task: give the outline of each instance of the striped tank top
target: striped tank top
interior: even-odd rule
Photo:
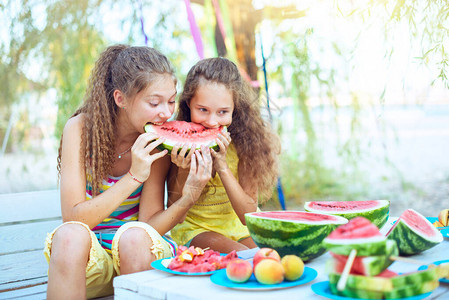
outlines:
[[[118,208],[107,218],[105,219],[99,224],[92,229],[103,248],[107,250],[111,250],[112,239],[119,227],[130,221],[137,221],[138,217],[140,198],[143,185],[140,185],[126,200],[122,202]],[[100,194],[112,186],[124,176],[124,175],[117,177],[109,176],[107,180],[103,180],[100,190]],[[92,199],[92,190],[90,176],[87,176],[88,180],[86,187],[86,200]]]
[[[112,240],[113,240],[115,234],[119,227],[130,221],[137,221],[138,219],[140,198],[143,186],[142,183],[126,200],[122,202],[118,208],[107,218],[105,219],[99,224],[92,229],[101,245],[107,252],[111,253]],[[112,186],[124,176],[124,175],[117,177],[109,176],[107,180],[103,180],[100,190],[100,194]],[[92,199],[91,177],[88,174],[87,178],[86,193],[86,200]],[[170,247],[173,253],[176,253],[177,246],[170,237],[165,235],[161,237],[170,245]]]

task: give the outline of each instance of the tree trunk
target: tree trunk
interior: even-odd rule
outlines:
[[[255,61],[255,49],[256,45],[255,38],[255,33],[256,25],[259,21],[259,13],[254,8],[250,0],[227,0],[228,6],[234,34],[238,64],[249,76],[252,81],[257,80],[257,76],[258,68]]]

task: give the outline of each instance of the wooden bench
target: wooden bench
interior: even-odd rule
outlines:
[[[42,191],[8,194],[0,194],[0,299],[18,298],[23,299],[46,299],[47,279],[48,265],[43,254],[43,249],[46,235],[62,223],[59,190]],[[101,299],[114,299],[112,296]]]

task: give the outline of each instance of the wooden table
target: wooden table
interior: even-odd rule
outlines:
[[[324,267],[326,261],[330,255],[326,252],[324,255],[306,264],[306,266],[313,268],[318,272],[317,278],[311,282],[300,286],[285,289],[264,291],[248,291],[232,289],[216,285],[210,281],[209,276],[185,276],[175,275],[157,270],[153,270],[126,275],[119,276],[114,279],[114,294],[116,300],[135,299],[203,299],[207,300],[232,299],[272,299],[276,300],[289,299],[302,299],[321,300],[326,298],[317,295],[311,290],[311,285],[318,282],[328,280]],[[413,256],[414,259],[429,263],[440,260],[445,260],[449,259],[449,240],[445,239],[443,242],[419,255]],[[442,283],[427,299],[449,299],[449,284]],[[394,262],[390,267],[393,271],[402,272],[414,271],[420,266],[412,264],[400,262]],[[240,257],[244,258],[248,258],[252,257],[257,249],[238,252]]]

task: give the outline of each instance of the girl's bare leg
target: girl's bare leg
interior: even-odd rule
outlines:
[[[154,254],[150,252],[150,247],[153,245],[151,239],[143,228],[132,227],[124,231],[120,238],[119,243],[120,270],[121,274],[128,274],[151,269],[150,263],[156,259]]]
[[[47,292],[47,299],[86,299],[86,268],[89,256],[91,245],[91,240],[89,232],[82,225],[76,224],[66,224],[58,229],[54,235],[52,243],[50,259]]]
[[[228,253],[233,250],[240,251],[249,249],[248,247],[241,243],[232,240],[218,233],[214,232],[203,232],[196,236],[192,241],[190,245],[198,247],[203,248],[209,247],[214,250],[223,253]]]
[[[246,238],[240,241],[240,243],[248,247],[250,249],[259,247],[255,244],[255,243],[251,237],[247,237],[249,238]]]

